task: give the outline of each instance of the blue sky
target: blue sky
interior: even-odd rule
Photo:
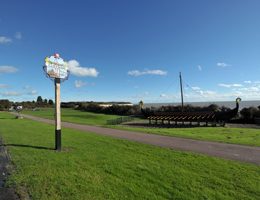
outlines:
[[[135,103],[141,100],[145,102],[180,102],[179,80],[178,78],[180,70],[183,74],[185,101],[211,101],[234,100],[238,95],[244,100],[260,100],[260,90],[260,1],[256,0],[211,0],[168,0],[116,0],[67,1],[55,0],[36,1],[2,0],[0,8],[0,99],[9,99],[14,101],[31,100],[36,99],[39,94],[44,98],[54,98],[54,87],[52,81],[45,77],[42,68],[45,57],[57,52],[64,60],[68,61],[72,73],[68,80],[62,84],[62,101],[130,101]]]

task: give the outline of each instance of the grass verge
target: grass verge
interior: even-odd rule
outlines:
[[[184,128],[148,128],[132,127],[124,125],[117,125],[115,126],[108,126],[111,128],[133,131],[141,132],[150,134],[154,134],[170,136],[186,138],[201,140],[210,141],[222,142],[235,144],[239,144],[253,146],[260,146],[260,130],[251,128],[239,128],[217,127],[206,127]]]

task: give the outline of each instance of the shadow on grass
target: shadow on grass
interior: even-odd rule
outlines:
[[[8,146],[14,147],[18,147],[31,148],[35,149],[48,150],[54,150],[54,148],[45,147],[37,146],[30,145],[16,144],[1,144],[0,146],[10,147]]]
[[[0,117],[0,119],[9,119],[7,120],[17,119],[14,117],[12,118],[8,117],[10,118],[6,117]]]

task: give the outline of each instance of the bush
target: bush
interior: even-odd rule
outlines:
[[[243,108],[240,112],[240,114],[242,118],[244,121],[244,122],[251,123],[254,121],[255,114],[257,113],[258,109],[254,107],[250,107],[248,108]]]
[[[11,104],[12,103],[8,100],[5,99],[1,100],[0,101],[0,109],[1,111],[6,110],[8,110],[10,108]]]
[[[254,118],[260,118],[260,110],[257,110],[253,115]]]

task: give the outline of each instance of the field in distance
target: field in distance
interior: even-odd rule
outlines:
[[[33,199],[69,200],[74,199],[80,200],[93,199],[191,199],[257,199],[260,195],[259,185],[260,173],[260,167],[255,165],[237,162],[190,153],[181,152],[113,138],[64,128],[63,133],[63,150],[60,154],[53,150],[54,142],[54,126],[26,119],[16,120],[13,115],[6,113],[0,113],[0,135],[3,139],[4,143],[11,155],[12,162],[15,166],[14,170],[7,183],[10,186],[15,186],[20,195],[27,191]]]
[[[74,123],[90,125],[105,125],[107,120],[115,119],[121,116],[116,115],[99,114],[88,112],[81,111],[73,109],[67,108],[62,108],[61,111],[61,117],[62,121],[70,122]],[[49,119],[54,119],[54,112],[55,112],[54,108],[39,108],[39,110],[34,110],[36,111],[30,110],[25,110],[21,113]]]

